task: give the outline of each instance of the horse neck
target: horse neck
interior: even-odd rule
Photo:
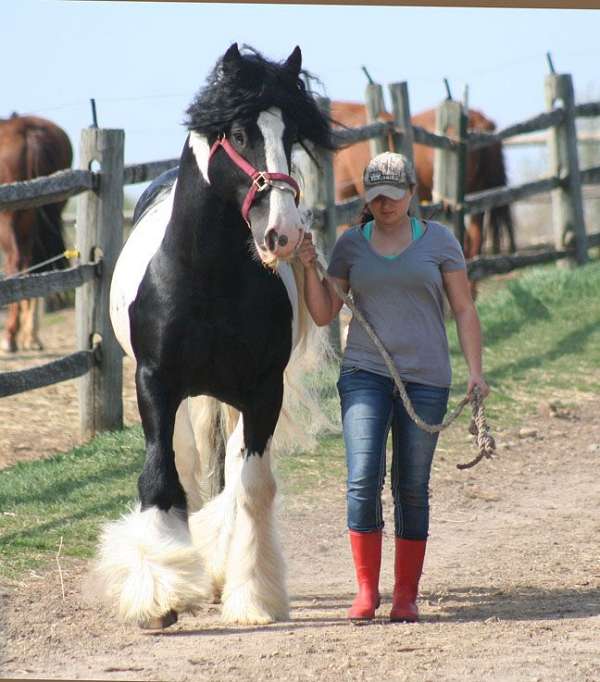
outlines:
[[[232,203],[225,201],[215,193],[202,175],[187,142],[181,157],[174,197],[171,220],[165,236],[164,246],[172,253],[176,253],[179,260],[195,268],[223,269],[227,264],[237,264],[240,258],[249,258],[248,241],[251,233],[242,218],[238,207]]]

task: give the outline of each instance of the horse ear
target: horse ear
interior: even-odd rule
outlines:
[[[284,67],[290,71],[295,77],[299,76],[302,65],[302,55],[299,46],[296,46],[290,55],[285,62]]]
[[[233,43],[228,49],[225,53],[222,58],[222,66],[224,70],[235,69],[239,68],[242,60],[238,47],[237,43]]]

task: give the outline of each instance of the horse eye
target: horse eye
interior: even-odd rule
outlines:
[[[235,143],[242,147],[245,145],[246,139],[245,134],[241,131],[233,131],[232,134],[232,138]]]

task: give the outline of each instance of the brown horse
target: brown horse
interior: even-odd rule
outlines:
[[[501,143],[491,146],[471,151],[467,156],[466,194],[506,185],[506,174]],[[362,173],[370,158],[369,142],[361,142],[341,150],[334,156],[334,171],[336,187],[336,201],[352,198],[363,193]],[[434,149],[415,143],[413,151],[418,184],[418,196],[421,201],[432,201]],[[331,115],[334,121],[348,127],[364,126],[367,121],[366,110],[364,104],[349,102],[332,102]],[[500,229],[503,223],[507,230],[511,251],[516,251],[510,207],[504,206],[490,211],[490,223],[492,228],[494,253],[500,253]],[[483,213],[471,214],[465,234],[464,252],[468,259],[481,253],[483,238]],[[491,132],[495,129],[495,124],[478,111],[469,109],[468,129]],[[433,132],[435,128],[435,108],[415,115],[411,119],[412,123]],[[381,120],[391,120],[391,115],[386,112],[381,115]]]
[[[50,121],[32,116],[21,116],[14,114],[8,119],[0,120],[0,184],[27,180],[40,176],[48,175],[71,166],[73,153],[70,141],[65,132]],[[37,208],[8,211],[0,211],[0,247],[5,255],[5,275],[9,277],[64,252],[61,215],[65,201]],[[9,307],[4,336],[1,342],[1,349],[11,352],[17,351],[17,336],[20,332],[22,347],[26,349],[42,349],[38,334],[39,306],[36,300],[13,303]],[[39,269],[34,272],[66,266],[66,259],[61,259]]]

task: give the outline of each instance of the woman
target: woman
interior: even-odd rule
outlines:
[[[450,231],[438,223],[411,218],[408,209],[417,184],[411,162],[403,155],[387,152],[374,157],[364,171],[366,219],[340,237],[333,250],[328,273],[346,293],[351,288],[354,300],[392,357],[416,411],[427,423],[441,423],[446,411],[451,375],[449,354],[443,314],[443,292],[447,296],[456,321],[460,342],[469,369],[468,394],[477,386],[484,398],[490,391],[482,375],[480,323],[470,293],[462,249]],[[418,428],[407,414],[383,358],[359,323],[352,318],[338,382],[348,471],[347,507],[350,541],[359,591],[348,614],[351,619],[372,619],[380,603],[379,582],[383,520],[380,497],[385,475],[386,440],[391,426],[393,443],[392,486],[395,514],[395,580],[390,621],[418,621],[416,598],[425,553],[429,521],[428,483],[437,437]],[[330,281],[320,279],[316,269],[316,252],[308,234],[298,252],[305,269],[305,292],[308,308],[317,325],[328,325],[343,306]]]

